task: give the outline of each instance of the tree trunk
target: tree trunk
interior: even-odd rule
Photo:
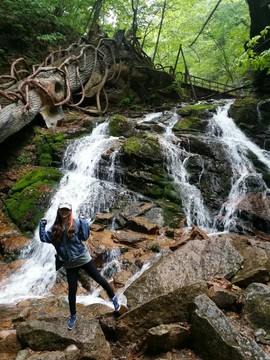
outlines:
[[[162,28],[165,15],[166,7],[166,0],[164,0],[162,11],[161,21],[160,24],[158,34],[157,40],[155,46],[154,54],[152,60],[154,62],[156,56],[157,50],[159,43],[160,36]]]
[[[265,27],[270,25],[270,0],[247,0],[249,8],[251,22],[250,31],[250,39],[259,34]],[[265,38],[258,42],[260,43],[256,47],[256,52],[260,53],[270,48],[270,35],[268,34]]]

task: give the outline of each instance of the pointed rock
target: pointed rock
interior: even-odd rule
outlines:
[[[208,360],[226,360],[230,359],[239,360],[270,360],[267,355],[254,340],[242,334],[233,326],[233,322],[228,318],[224,314],[215,304],[215,303],[204,294],[198,296],[195,300],[195,310],[192,315],[191,328],[191,337],[195,352],[200,356]]]

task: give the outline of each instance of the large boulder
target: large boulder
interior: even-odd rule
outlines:
[[[72,345],[76,345],[78,349],[80,349],[82,358],[88,359],[105,360],[111,360],[112,356],[110,346],[106,340],[101,328],[98,320],[80,320],[73,331],[69,331],[67,328],[66,320],[62,319],[53,322],[49,322],[37,320],[25,321],[18,325],[17,330],[17,335],[21,343],[30,348],[36,351],[48,351],[63,350]]]
[[[234,284],[244,288],[254,282],[267,283],[270,278],[270,251],[262,248],[259,244],[257,246],[247,242],[247,238],[242,236],[236,236],[233,240],[233,244],[234,246],[244,259],[242,267],[239,270],[231,280]]]
[[[230,237],[225,235],[221,237],[214,237],[207,240],[192,240],[176,250],[176,251],[162,258],[129,286],[125,292],[130,307],[132,308],[149,301],[156,297],[174,290],[182,286],[185,286],[202,280],[206,281],[214,277],[221,276],[219,277],[231,278],[241,267],[243,260],[241,256],[232,245]]]
[[[129,343],[140,342],[147,333],[149,329],[164,324],[188,321],[190,317],[189,312],[189,306],[197,295],[207,292],[207,286],[204,280],[196,283],[178,287],[171,291],[150,299],[151,300],[145,302],[130,310],[119,318],[116,324],[116,331],[117,339],[123,343]]]
[[[270,360],[267,355],[254,340],[244,334],[241,334],[238,329],[234,326],[232,321],[216,306],[214,302],[205,295],[200,295],[194,300],[195,310],[192,315],[191,332],[192,343],[197,354],[208,360],[226,360],[230,359],[237,360]]]

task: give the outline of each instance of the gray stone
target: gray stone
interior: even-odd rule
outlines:
[[[270,331],[270,287],[264,284],[254,283],[247,287],[243,300],[244,304],[243,309],[243,316],[247,321],[252,323],[256,326],[260,328],[261,327],[267,331]]]
[[[232,321],[224,315],[224,313],[217,307],[213,301],[203,294],[196,297],[194,302],[195,306],[195,310],[192,314],[191,327],[191,338],[194,349],[197,354],[208,360],[226,360],[230,359],[235,360],[269,360],[269,358],[266,354],[254,340],[240,333],[233,325]]]
[[[137,306],[124,314],[118,320],[116,324],[116,335],[118,340],[124,343],[133,343],[137,341],[141,341],[149,329],[157,326],[163,324],[175,323],[188,321],[190,316],[189,307],[197,295],[207,292],[207,286],[205,282],[201,281],[201,282],[178,287],[172,291],[153,298],[149,301]]]
[[[231,280],[235,285],[242,287],[246,287],[254,282],[265,282],[269,281],[270,277],[270,263],[267,254],[265,250],[258,247],[247,244],[244,238],[240,237],[233,240],[233,245],[241,255],[244,259],[242,267],[239,270]]]
[[[242,256],[235,250],[231,243],[231,239],[227,236],[213,238],[206,240],[194,240],[190,241],[172,253],[164,257],[145,272],[126,289],[125,294],[128,299],[129,308],[135,307],[165,293],[170,292],[182,286],[186,286],[192,283],[198,282],[202,280],[206,281],[214,277],[222,277],[229,278],[235,274],[240,268],[243,260]]]
[[[61,319],[53,322],[48,322],[36,320],[28,321],[19,324],[17,328],[17,335],[21,342],[25,345],[36,351],[45,351],[64,350],[71,345],[75,345],[81,352],[83,357],[99,360],[111,360],[111,352],[109,344],[106,340],[98,321],[99,320],[81,320],[77,322],[75,327],[71,332],[67,328],[66,320]]]

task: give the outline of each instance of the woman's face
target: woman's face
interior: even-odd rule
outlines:
[[[58,210],[59,212],[59,216],[60,214],[61,218],[65,218],[69,217],[71,210],[70,210],[66,208],[63,208]]]

